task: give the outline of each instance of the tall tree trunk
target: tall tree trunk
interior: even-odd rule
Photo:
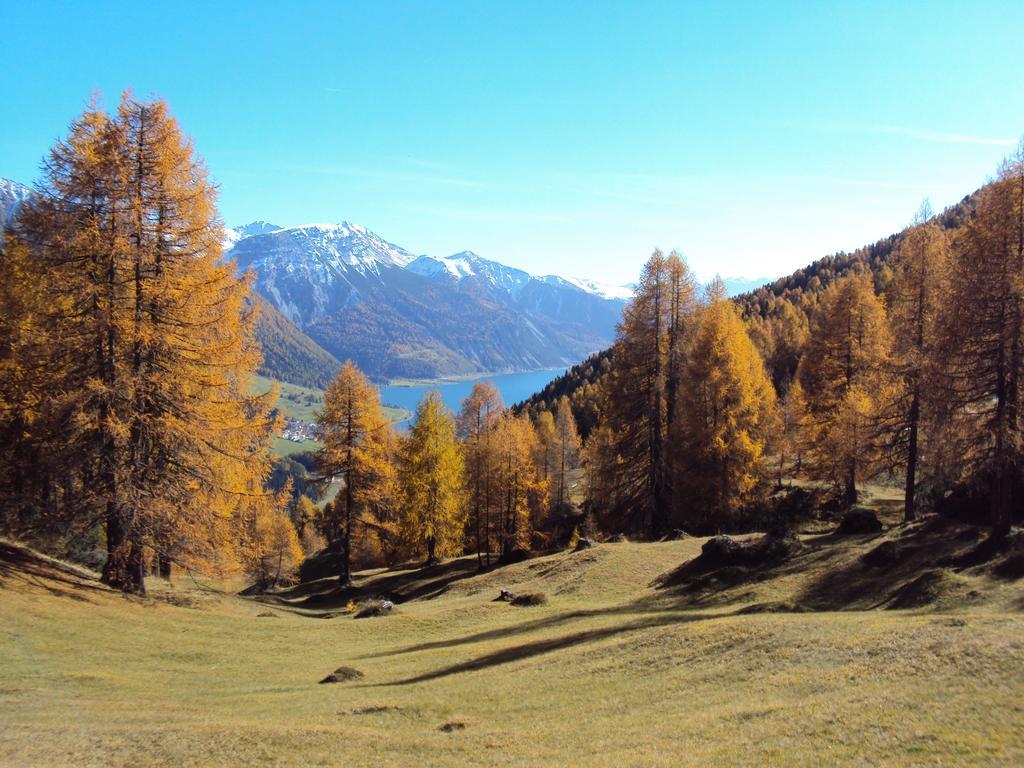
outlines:
[[[1013,477],[1011,469],[1005,461],[997,464],[993,477],[991,504],[992,536],[1002,538],[1009,534],[1012,520],[1012,493]]]
[[[846,507],[853,507],[857,501],[856,478],[856,464],[852,461],[848,466],[845,480],[844,495],[844,502]]]
[[[351,556],[351,536],[352,520],[351,507],[347,505],[345,515],[345,527],[343,533],[341,559],[339,579],[342,586],[349,586],[352,584],[350,568]]]
[[[354,409],[353,394],[350,387],[348,392],[347,411],[347,431],[346,442],[347,448],[345,482],[345,528],[343,533],[342,552],[339,580],[342,586],[348,586],[352,583],[350,570],[351,560],[352,506],[354,502],[353,479],[353,449],[355,437],[354,432]]]
[[[112,501],[108,501],[106,519],[107,551],[107,559],[101,574],[101,582],[113,588],[129,593],[145,594],[144,574],[144,554],[142,545],[137,536],[129,534],[125,529],[122,513]]]
[[[426,541],[427,547],[427,556],[426,565],[429,566],[437,564],[436,551],[436,538],[433,536],[429,536]]]
[[[916,479],[918,459],[918,441],[920,402],[919,391],[915,384],[912,396],[908,420],[909,424],[908,447],[905,484],[904,522],[913,521],[916,517]]]
[[[125,537],[119,513],[113,500],[108,500],[106,505],[105,528],[107,556],[101,575],[101,581],[105,584],[118,589],[123,582]]]

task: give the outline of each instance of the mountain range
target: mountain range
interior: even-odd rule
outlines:
[[[256,331],[264,352],[263,374],[305,386],[324,386],[345,359],[352,359],[374,380],[423,379],[565,367],[609,345],[632,288],[552,275],[537,276],[466,251],[442,258],[413,254],[355,223],[318,224],[284,227],[259,220],[224,232],[225,253],[255,275],[253,302],[262,309]],[[0,224],[10,225],[17,207],[33,194],[31,188],[0,178]],[[766,281],[725,280],[730,294]]]
[[[572,364],[609,343],[631,289],[554,276],[535,276],[467,251],[446,257],[417,256],[359,225],[347,223],[279,227],[262,221],[227,231],[224,244],[241,269],[253,270],[256,291],[313,341],[338,359],[352,359],[374,379],[422,379],[559,367]]]

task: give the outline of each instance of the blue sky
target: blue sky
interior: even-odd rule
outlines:
[[[782,275],[826,253],[857,247],[903,227],[926,196],[938,210],[981,185],[1024,132],[1023,2],[835,3],[533,2],[49,3],[21,1],[0,6],[6,77],[0,108],[0,175],[31,183],[38,177],[39,160],[96,89],[112,106],[123,88],[166,98],[221,186],[221,213],[230,226],[262,218],[282,225],[345,220],[361,223],[411,251],[441,256],[465,249],[539,273],[560,273],[618,283],[631,282],[654,246],[682,251],[700,275]]]

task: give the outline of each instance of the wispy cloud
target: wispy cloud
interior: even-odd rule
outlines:
[[[870,132],[908,137],[925,141],[952,144],[964,144],[990,146],[1014,146],[1018,141],[1012,138],[997,138],[922,130],[896,126],[878,125],[864,128]]]
[[[431,173],[421,173],[414,171],[404,171],[380,170],[348,166],[312,164],[302,165],[288,164],[277,168],[288,173],[299,173],[379,180],[405,184],[418,184],[423,183],[454,187],[475,188],[487,188],[492,186],[486,183],[463,177]]]
[[[881,124],[870,124],[833,120],[819,120],[800,127],[806,127],[866,134],[899,136],[917,140],[937,143],[988,146],[1013,146],[1017,144],[1018,139],[994,137],[919,129],[910,127]]]
[[[564,223],[574,220],[569,215],[553,212],[524,209],[508,210],[451,205],[396,204],[395,209],[454,221],[501,224],[541,224]]]

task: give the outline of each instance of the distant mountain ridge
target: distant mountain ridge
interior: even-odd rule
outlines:
[[[459,375],[487,374],[569,366],[608,346],[633,287],[605,285],[591,280],[551,275],[537,276],[466,251],[442,258],[415,254],[384,239],[362,226],[346,222],[283,227],[264,221],[224,230],[223,246],[227,255],[255,274],[255,288],[263,308],[256,332],[265,353],[262,374],[305,386],[324,386],[344,359],[351,358],[376,380],[403,378],[430,379]],[[18,207],[35,193],[29,187],[0,178],[0,224],[10,226]],[[727,290],[734,293],[733,281],[726,280]]]
[[[455,375],[482,374],[560,367],[572,364],[610,343],[630,289],[553,276],[538,277],[467,251],[444,258],[417,256],[359,225],[348,222],[281,227],[259,222],[229,231],[224,239],[240,268],[253,270],[256,290],[309,337],[338,359],[351,358],[375,380],[402,378],[429,379]]]

